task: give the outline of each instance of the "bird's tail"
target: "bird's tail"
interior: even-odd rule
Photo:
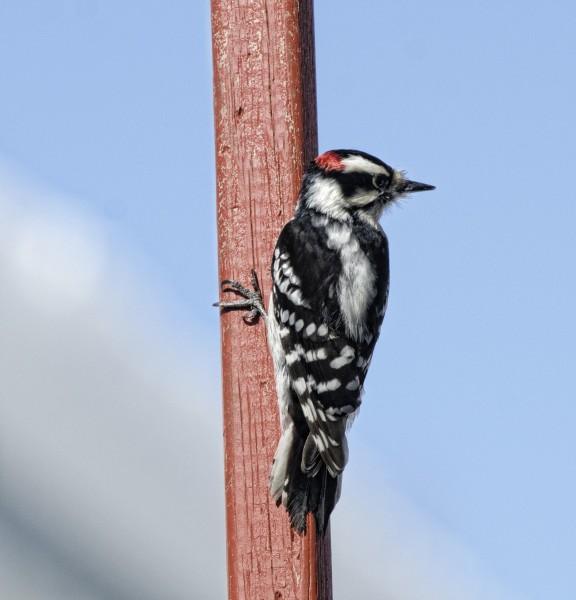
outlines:
[[[283,503],[289,513],[292,527],[299,533],[306,533],[306,516],[308,512],[312,512],[315,518],[318,532],[323,535],[328,525],[330,515],[340,495],[341,481],[341,475],[334,478],[320,458],[318,467],[311,472],[304,472],[302,459],[306,439],[299,434],[293,423],[290,423],[283,433],[275,455],[270,476],[270,487],[272,496],[278,506]]]

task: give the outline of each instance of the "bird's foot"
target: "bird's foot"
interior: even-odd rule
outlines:
[[[227,292],[231,291],[235,292],[245,299],[241,300],[214,303],[213,305],[222,309],[222,313],[231,310],[237,310],[246,309],[250,311],[242,317],[245,322],[250,325],[257,323],[260,316],[266,319],[267,315],[263,303],[262,296],[256,272],[252,268],[250,279],[251,279],[252,291],[238,282],[233,280],[223,280],[221,283],[221,288],[223,292]]]

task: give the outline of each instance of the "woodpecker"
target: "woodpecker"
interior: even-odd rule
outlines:
[[[261,315],[266,321],[268,342],[274,365],[282,434],[274,458],[270,475],[270,489],[273,499],[286,507],[293,528],[300,533],[306,532],[306,516],[310,511],[314,515],[318,532],[323,535],[341,491],[342,476],[348,457],[346,430],[359,410],[365,379],[386,310],[389,286],[389,255],[387,238],[379,222],[384,209],[406,194],[436,189],[430,185],[407,180],[404,174],[371,155],[357,150],[330,150],[313,160],[304,175],[294,217],[282,229],[274,250],[271,269],[273,285],[267,314],[264,308],[256,276],[252,271],[252,291],[235,281],[223,280],[223,289],[231,289],[243,296],[242,300],[215,303],[223,309],[251,309],[244,319],[251,322]]]

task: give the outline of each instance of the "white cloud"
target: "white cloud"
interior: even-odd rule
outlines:
[[[343,492],[344,497],[332,520],[337,542],[333,544],[333,564],[336,594],[335,600],[351,597],[355,594],[366,599],[408,600],[519,600],[498,581],[466,545],[420,510],[404,495],[387,483],[381,467],[373,466],[370,481],[362,481],[355,471],[348,473]]]
[[[225,595],[224,510],[217,357],[201,357],[185,346],[155,312],[154,293],[141,294],[144,283],[135,280],[120,250],[112,245],[102,225],[49,199],[44,192],[10,182],[0,175],[0,363],[3,375],[0,402],[0,575],[4,595],[16,598],[190,598],[192,592],[203,598],[221,598]]]
[[[73,213],[67,214],[63,211],[56,215],[40,211],[27,215],[13,232],[10,249],[11,255],[6,257],[13,278],[12,282],[19,290],[25,300],[34,304],[36,309],[63,312],[67,312],[85,304],[94,298],[99,287],[103,284],[102,279],[106,258],[104,242],[101,238],[101,232],[86,219],[80,218]]]

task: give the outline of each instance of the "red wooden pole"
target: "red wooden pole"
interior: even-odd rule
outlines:
[[[317,154],[317,137],[312,0],[212,0],[212,15],[217,185],[217,209],[220,277],[247,282],[251,268],[257,269],[266,302],[270,289],[270,262],[274,243],[283,224],[292,216],[304,165]],[[264,324],[248,327],[236,312],[224,314],[221,322],[223,378],[228,582],[229,600],[332,600],[329,532],[319,540],[311,518],[306,536],[300,537],[290,529],[286,511],[272,502],[268,488],[269,471],[280,433],[273,370],[266,343]]]

